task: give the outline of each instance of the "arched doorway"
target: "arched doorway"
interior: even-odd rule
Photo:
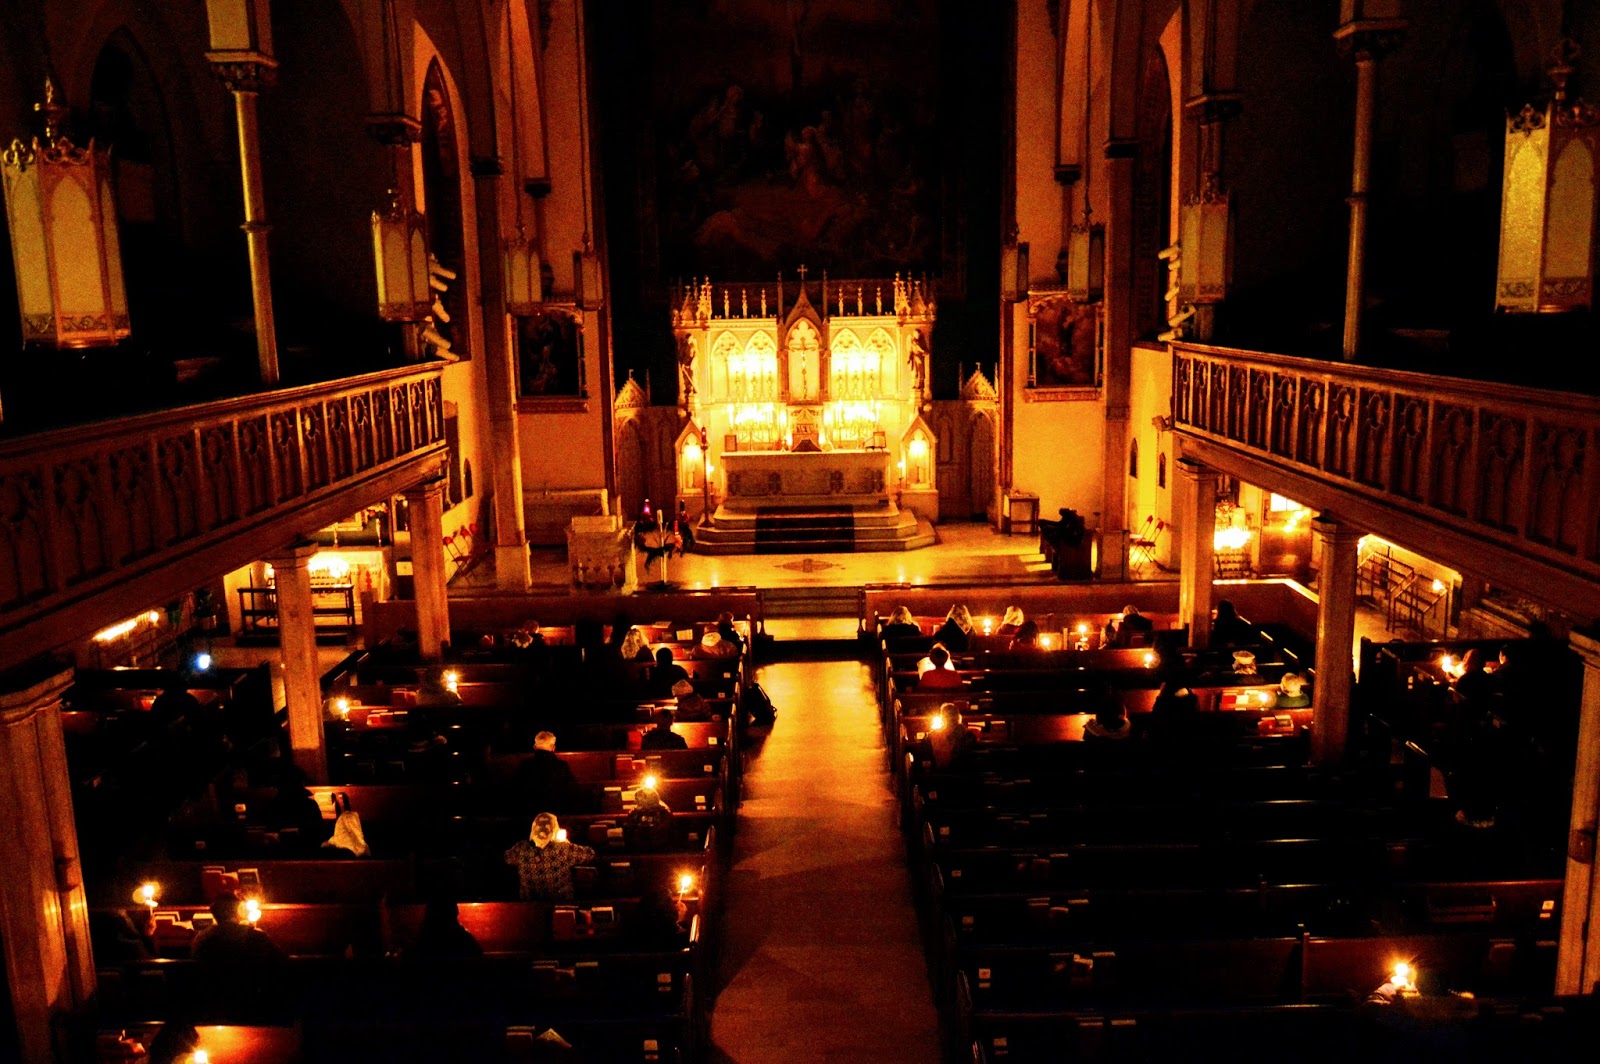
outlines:
[[[995,434],[993,422],[987,414],[976,414],[971,423],[969,455],[969,509],[972,517],[987,519],[994,495]]]
[[[639,517],[647,491],[647,467],[644,438],[635,419],[631,418],[623,422],[618,432],[617,465],[621,510],[626,523]]]
[[[450,324],[435,322],[435,328],[450,340],[452,353],[463,358],[471,357],[467,349],[464,253],[460,166],[456,126],[447,85],[439,62],[436,58],[430,62],[423,86],[421,154],[425,211],[427,222],[429,250],[441,265],[458,273],[442,298],[451,319]]]

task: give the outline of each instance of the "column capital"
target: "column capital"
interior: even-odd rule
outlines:
[[[308,565],[310,558],[321,550],[316,544],[302,543],[287,546],[264,557],[264,560],[276,570],[283,569],[304,568]]]
[[[1196,482],[1206,479],[1213,481],[1219,480],[1221,475],[1219,471],[1195,459],[1186,457],[1177,459],[1175,464],[1177,473],[1186,480]]]
[[[504,175],[505,167],[499,156],[491,154],[486,156],[475,156],[469,160],[469,171],[474,178],[481,180],[498,178]]]
[[[1340,56],[1353,59],[1358,62],[1378,60],[1398,47],[1409,24],[1407,19],[1393,18],[1389,19],[1360,19],[1343,24],[1333,33]]]
[[[1057,164],[1054,169],[1054,177],[1057,183],[1066,186],[1070,186],[1077,183],[1081,179],[1083,166],[1076,164]]]
[[[0,727],[9,727],[27,722],[42,711],[59,702],[74,680],[74,668],[65,661],[47,658],[9,671],[0,676]]]
[[[410,505],[437,499],[442,501],[446,486],[446,478],[441,475],[423,481],[406,489],[401,493]]]
[[[1569,632],[1569,645],[1581,658],[1586,668],[1600,671],[1600,636],[1592,635],[1576,630]]]
[[[213,51],[205,54],[212,73],[231,91],[257,93],[273,86],[276,81],[278,64],[275,59],[260,52],[240,51]]]
[[[1362,530],[1341,521],[1336,515],[1325,513],[1319,515],[1311,521],[1311,529],[1313,534],[1328,542],[1335,544],[1357,543],[1365,534]]]

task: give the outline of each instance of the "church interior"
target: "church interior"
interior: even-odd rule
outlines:
[[[850,1062],[1579,1060],[1600,1045],[1600,399],[1594,300],[1600,239],[1600,3],[1553,0],[14,0],[0,5],[0,975],[0,1064],[320,1064],[325,1061]]]

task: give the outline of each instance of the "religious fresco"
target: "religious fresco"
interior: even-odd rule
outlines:
[[[664,274],[763,277],[801,261],[839,276],[888,276],[895,271],[939,268],[941,193],[936,118],[938,36],[937,5],[931,0],[707,0],[697,3],[658,3],[654,4],[653,98],[658,172],[655,216]]]

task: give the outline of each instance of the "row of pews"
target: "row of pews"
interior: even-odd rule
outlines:
[[[642,742],[653,710],[676,702],[646,697],[649,665],[608,660],[604,667],[620,673],[613,700],[552,699],[549,692],[583,687],[594,671],[595,651],[580,652],[571,629],[545,628],[542,648],[513,647],[501,633],[456,632],[467,652],[427,668],[393,647],[355,654],[324,678],[331,784],[274,786],[232,766],[169,815],[161,852],[125,861],[92,895],[101,1030],[149,1041],[162,1021],[196,1025],[204,1042],[251,1061],[484,1059],[673,1062],[697,1059],[704,1043],[704,990],[711,962],[725,848],[734,823],[741,763],[739,715],[749,657],[708,659],[693,655],[703,625],[681,622],[652,628],[652,650],[670,647],[702,699],[700,718],[673,724],[686,749],[648,749]],[[234,891],[253,901],[253,921],[286,956],[282,969],[247,994],[191,954],[196,935],[211,922],[209,903]],[[566,838],[596,850],[594,862],[574,868],[571,900],[519,901],[516,874],[502,856],[542,810],[556,813]],[[528,739],[548,728],[573,783],[560,800],[535,810],[520,792]],[[482,957],[420,957],[417,943],[429,905],[443,896],[458,902],[459,922],[481,946]],[[337,815],[336,804],[358,814],[371,856],[356,857],[321,846]],[[647,780],[672,811],[669,830],[635,834],[629,817]],[[451,699],[429,701],[447,672]],[[119,1059],[108,1033],[100,1057]],[[308,823],[309,801],[321,816]]]
[[[1560,855],[1464,827],[1448,797],[1409,787],[1385,737],[1336,773],[1307,765],[1314,707],[1276,707],[1276,681],[1285,670],[1305,674],[1312,655],[1305,640],[1274,625],[1257,626],[1255,674],[1233,673],[1231,651],[1061,649],[1021,664],[980,636],[955,660],[964,684],[957,690],[917,692],[915,669],[941,616],[922,616],[920,639],[877,639],[886,744],[896,782],[932,978],[952,1060],[979,1062],[1244,1059],[1330,1061],[1460,1051],[1459,1059],[1489,1059],[1515,1045],[1523,1057],[1555,1059],[1593,1034],[1596,1016],[1586,1002],[1550,1000],[1563,887]],[[1194,690],[1199,708],[1175,735],[1154,702],[1155,688],[1176,672]],[[1085,723],[1110,699],[1120,703],[1132,721],[1131,739],[1084,741]],[[940,759],[939,731],[969,729],[973,741]],[[1078,623],[1072,601],[1051,606],[1067,637]],[[1392,982],[1402,962],[1420,995]],[[1383,988],[1394,1006],[1367,1004]]]

